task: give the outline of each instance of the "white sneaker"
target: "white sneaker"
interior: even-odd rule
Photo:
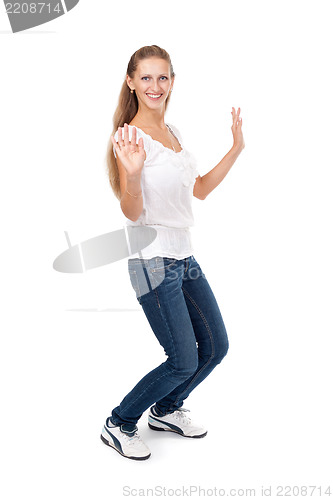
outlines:
[[[137,432],[137,428],[133,431],[129,433],[121,431],[120,426],[116,426],[112,424],[109,417],[108,417],[101,433],[101,440],[107,445],[113,448],[125,457],[136,460],[144,460],[149,458],[151,454],[149,449],[141,439]]]
[[[177,410],[171,413],[161,417],[157,415],[154,411],[154,407],[151,407],[148,418],[148,424],[150,429],[158,431],[169,431],[177,433],[185,437],[199,438],[204,437],[207,433],[203,426],[195,424],[191,421],[191,417],[187,416],[185,412],[190,412],[184,408],[180,408]]]

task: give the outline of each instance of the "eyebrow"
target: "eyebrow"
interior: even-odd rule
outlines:
[[[141,77],[146,76],[152,77],[151,76],[153,75],[147,74],[141,74]],[[157,76],[168,76],[168,74],[166,73],[164,73],[159,75]]]

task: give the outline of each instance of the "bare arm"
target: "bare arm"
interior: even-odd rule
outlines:
[[[143,208],[143,200],[141,190],[141,182],[140,184],[141,175],[134,177],[130,177],[124,172],[124,168],[119,160],[117,160],[117,163],[119,171],[120,181],[121,195],[120,204],[122,211],[127,218],[133,221],[137,220],[142,212]],[[122,170],[123,174],[120,173]]]
[[[193,190],[193,195],[203,201],[207,196],[210,193],[219,185],[227,174],[245,146],[241,128],[242,124],[242,120],[239,116],[240,112],[240,107],[236,115],[234,108],[232,108],[233,124],[231,128],[233,133],[234,141],[233,147],[230,150],[216,166],[206,174],[197,178]]]
[[[239,155],[241,151],[233,148],[230,149],[230,150],[216,166],[206,174],[197,178],[193,190],[193,195],[199,199],[204,200],[207,196],[210,193],[220,184],[229,171]]]
[[[133,128],[131,142],[129,142],[128,125],[124,124],[124,139],[122,139],[122,132],[120,127],[118,130],[118,143],[113,137],[111,138],[117,155],[116,161],[119,173],[121,197],[120,200],[120,206],[125,216],[132,221],[136,221],[142,212],[143,206],[143,202],[141,188],[141,174],[145,158],[146,157],[143,145],[143,139],[140,138],[136,146],[136,127]]]

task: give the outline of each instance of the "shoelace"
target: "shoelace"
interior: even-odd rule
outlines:
[[[127,444],[131,446],[137,444],[143,444],[143,442],[139,435],[138,435],[136,431],[133,436],[129,436],[128,434],[124,433],[124,438]]]
[[[132,437],[123,431],[122,433],[125,440],[128,445],[134,445],[139,443],[140,444],[144,444],[142,440],[138,434],[136,430]],[[110,417],[108,417],[107,424],[107,426],[110,422],[112,424]]]
[[[191,419],[189,416],[185,415],[185,412],[189,412],[190,411],[184,408],[180,408],[174,412],[176,419],[180,420],[183,422],[181,423],[189,424],[191,423]]]

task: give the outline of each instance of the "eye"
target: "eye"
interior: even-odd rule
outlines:
[[[168,78],[166,76],[162,76],[161,79],[167,80]]]
[[[145,81],[149,79],[149,77],[147,76],[143,77],[142,76],[142,80],[146,80]]]

